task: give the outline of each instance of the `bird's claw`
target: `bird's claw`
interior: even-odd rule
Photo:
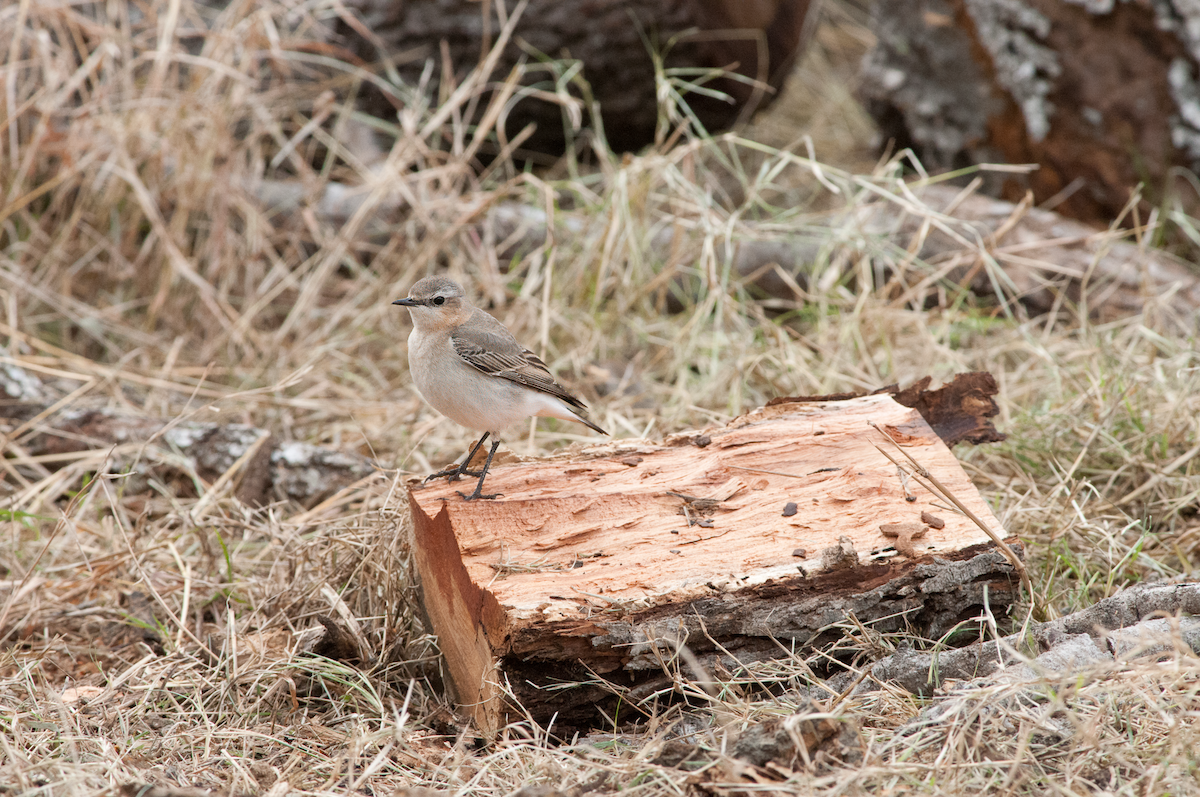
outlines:
[[[490,494],[481,494],[478,488],[470,496],[466,495],[460,491],[454,491],[465,501],[469,501],[477,499],[490,500],[494,500],[503,495],[502,493]]]
[[[424,479],[423,483],[427,483],[435,479],[443,477],[447,477],[449,482],[459,481],[464,475],[476,478],[483,474],[479,471],[472,471],[464,468],[460,468],[456,466],[439,471],[429,475]]]

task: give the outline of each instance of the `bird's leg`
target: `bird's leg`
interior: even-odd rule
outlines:
[[[466,501],[480,499],[491,500],[497,498],[500,493],[487,495],[481,494],[481,489],[493,458],[499,445],[500,441],[497,437],[493,442],[491,446],[484,466],[479,476],[479,480],[474,491],[469,496],[464,494],[460,491],[455,491]]]
[[[431,474],[425,478],[424,482],[443,477],[448,477],[451,482],[458,480],[463,474],[475,477],[481,475],[481,472],[475,472],[468,470],[468,466],[473,458],[490,434],[490,432],[485,432],[483,436],[474,445],[470,450],[463,462],[461,463]]]

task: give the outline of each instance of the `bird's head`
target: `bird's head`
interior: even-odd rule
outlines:
[[[473,307],[465,297],[465,292],[459,284],[448,278],[440,276],[430,276],[420,280],[411,287],[407,298],[394,301],[393,304],[409,308],[415,326],[424,332],[434,332],[453,327],[463,322],[471,314]]]

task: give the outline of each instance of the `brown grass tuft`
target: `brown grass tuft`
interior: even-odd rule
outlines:
[[[841,700],[831,714],[863,725],[867,752],[862,764],[752,771],[729,758],[729,741],[745,727],[834,697],[812,680],[834,652],[859,667],[912,640],[850,628],[842,646],[699,682],[677,661],[665,662],[679,695],[641,706],[652,718],[634,725],[624,716],[583,739],[518,722],[495,746],[481,747],[444,696],[439,659],[417,611],[406,546],[404,474],[426,472],[461,453],[468,433],[444,422],[416,399],[406,376],[407,317],[388,304],[424,273],[454,273],[595,406],[597,421],[620,436],[656,435],[725,420],[776,395],[825,393],[986,368],[999,379],[1006,444],[959,453],[1008,530],[1025,540],[1039,604],[1062,614],[1139,580],[1191,574],[1198,551],[1200,372],[1193,328],[1176,324],[1150,296],[1144,314],[1098,325],[1065,301],[1055,315],[1027,318],[990,257],[980,257],[1005,300],[974,296],[937,278],[899,304],[880,290],[898,272],[916,286],[937,269],[856,222],[856,211],[872,201],[904,204],[931,225],[956,231],[955,220],[924,206],[903,181],[905,160],[863,166],[868,127],[840,76],[867,34],[841,4],[799,74],[800,109],[783,103],[748,130],[710,138],[682,135],[674,145],[621,158],[598,145],[539,172],[477,156],[503,147],[494,122],[516,84],[483,68],[436,91],[437,103],[343,58],[329,37],[342,3],[234,3],[220,8],[186,0],[162,4],[12,3],[0,8],[0,369],[9,381],[31,373],[53,411],[5,428],[0,510],[0,781],[23,794],[96,794],[139,782],[239,794],[387,792],[423,785],[463,794],[508,794],[531,782],[580,793],[1083,793],[1194,793],[1198,660],[1187,650],[1019,683],[975,682],[923,699],[887,688]],[[98,406],[154,416],[254,423],[281,437],[376,457],[382,470],[324,507],[247,506],[190,471],[163,440],[32,457],[22,445],[53,427],[54,414]],[[752,236],[812,249],[812,270],[790,296],[762,297],[734,272],[726,244]],[[322,617],[344,629],[361,649],[357,664],[312,655]],[[363,119],[353,98],[366,82],[398,95],[404,107],[395,120]],[[573,429],[547,423],[511,445],[529,454],[583,438]],[[498,209],[516,207],[549,232],[533,244],[494,221]],[[476,128],[461,123],[469,103],[499,102]],[[676,764],[659,755],[672,744],[701,752]],[[830,140],[856,140],[830,165]]]

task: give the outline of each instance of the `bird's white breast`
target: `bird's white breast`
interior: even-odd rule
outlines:
[[[574,414],[557,398],[524,387],[509,380],[484,374],[463,361],[453,349],[448,335],[422,335],[415,327],[409,338],[410,368],[414,383],[425,400],[442,414],[463,426],[481,431],[497,432],[517,421],[536,415],[574,419]]]

